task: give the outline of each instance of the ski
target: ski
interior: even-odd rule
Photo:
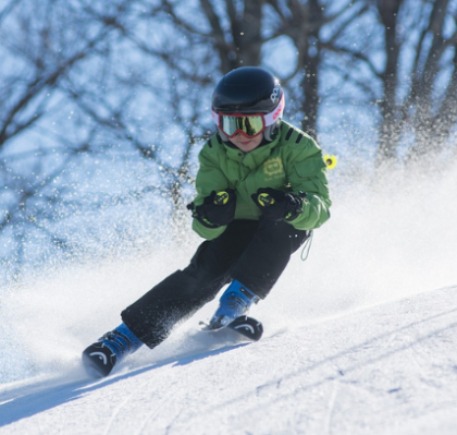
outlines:
[[[262,337],[263,331],[263,326],[261,322],[251,317],[247,316],[240,316],[226,326],[221,328],[215,329],[210,327],[210,325],[205,322],[201,321],[200,324],[203,330],[216,333],[226,328],[231,330],[252,341],[258,341]]]

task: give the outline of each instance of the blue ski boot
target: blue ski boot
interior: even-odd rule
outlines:
[[[120,326],[104,335],[97,341],[84,350],[82,357],[84,366],[88,374],[93,377],[103,377],[109,375],[113,368],[118,363],[129,354],[135,352],[143,344],[123,322]]]
[[[226,326],[236,319],[246,314],[253,302],[256,303],[261,299],[259,297],[237,280],[233,280],[232,282],[220,298],[219,307],[209,322],[209,329],[217,330]]]

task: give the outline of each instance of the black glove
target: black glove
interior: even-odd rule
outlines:
[[[192,203],[187,206],[188,209],[192,210],[192,216],[200,221],[204,226],[211,228],[215,228],[220,226],[227,225],[234,219],[236,204],[236,197],[234,189],[227,189],[219,192],[212,191],[211,194],[204,198],[203,204],[196,206]]]
[[[296,218],[301,213],[302,209],[304,194],[298,194],[291,192],[286,192],[270,188],[260,188],[256,193],[251,196],[253,200],[260,209],[263,217],[270,220],[277,221],[283,220],[290,221]]]

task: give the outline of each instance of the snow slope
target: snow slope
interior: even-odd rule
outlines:
[[[197,322],[210,316],[216,303],[205,306],[199,313],[176,328],[170,339],[152,351],[144,348],[128,359],[110,378],[95,382],[86,378],[79,366],[80,352],[91,342],[119,323],[119,312],[167,274],[186,264],[199,240],[195,235],[173,244],[154,247],[135,258],[111,258],[76,266],[50,267],[39,276],[30,276],[10,288],[0,289],[0,434],[240,434],[431,434],[457,434],[457,274],[454,263],[457,256],[457,232],[455,202],[457,195],[457,167],[441,171],[391,174],[379,183],[355,182],[348,188],[334,183],[332,218],[324,227],[316,231],[309,258],[303,264],[297,252],[269,298],[252,309],[252,315],[263,320],[266,332],[261,342],[247,345],[221,340],[197,332]]]
[[[198,341],[191,328],[181,328],[174,343],[189,342],[187,352],[181,353],[175,348],[168,357],[159,358],[139,356],[136,362],[107,379],[95,382],[85,379],[77,370],[32,378],[2,386],[0,396],[0,433],[11,434],[147,434],[163,433],[180,434],[254,433],[259,434],[301,433],[306,434],[455,434],[457,425],[457,324],[456,287],[449,287],[393,302],[269,334],[260,342],[247,345],[231,343],[217,348],[215,340],[208,337]]]

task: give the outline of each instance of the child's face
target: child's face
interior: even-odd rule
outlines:
[[[229,139],[231,143],[232,143],[238,148],[244,152],[249,152],[253,150],[259,146],[262,140],[263,135],[261,132],[257,135],[252,137],[248,137],[242,134],[238,133]]]

